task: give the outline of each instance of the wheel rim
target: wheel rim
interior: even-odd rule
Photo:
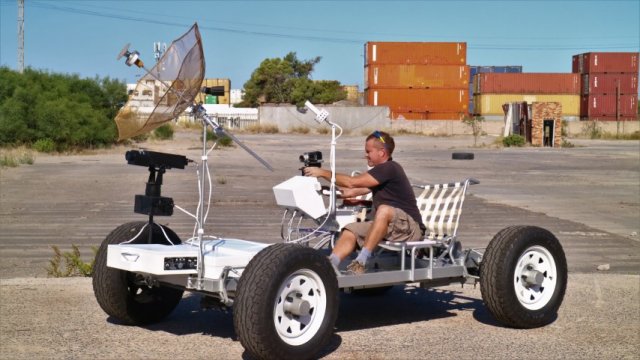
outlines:
[[[546,248],[539,246],[533,246],[524,251],[517,262],[514,274],[514,288],[518,299],[521,305],[530,310],[538,310],[544,307],[550,300],[555,290],[557,281],[557,269],[554,258]]]
[[[278,291],[274,306],[274,322],[278,335],[287,344],[296,346],[304,344],[311,340],[321,327],[326,312],[327,300],[324,283],[314,271],[307,269],[300,269],[289,275],[285,280]]]

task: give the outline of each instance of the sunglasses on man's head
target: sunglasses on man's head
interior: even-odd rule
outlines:
[[[386,145],[386,143],[384,139],[383,134],[379,131],[377,130],[373,132],[372,135],[378,139],[384,144]]]

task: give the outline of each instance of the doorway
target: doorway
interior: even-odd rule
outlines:
[[[543,146],[548,147],[553,147],[554,145],[554,128],[555,130],[554,121],[553,119],[547,120],[546,118],[543,122]]]

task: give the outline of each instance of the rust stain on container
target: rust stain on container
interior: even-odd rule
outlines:
[[[575,94],[579,95],[581,91],[581,79],[579,74],[571,73],[482,73],[474,76],[474,93],[481,94]]]
[[[635,52],[591,52],[575,55],[572,58],[572,72],[577,73],[637,73],[639,68],[638,63],[640,53]]]
[[[469,98],[468,89],[404,89],[382,88],[369,88],[366,92],[365,97],[368,105],[377,106],[389,106],[392,111],[401,112],[467,112]]]
[[[365,65],[376,64],[407,64],[440,65],[466,65],[467,51],[467,46],[465,42],[367,42],[365,45]]]
[[[619,86],[620,94],[634,95],[638,95],[638,75],[633,73],[611,74],[613,73],[589,73],[581,75],[583,78],[582,83],[583,85],[582,94],[616,94],[616,87]]]
[[[581,97],[580,116],[583,118],[607,117],[615,119],[618,104],[617,103],[617,95],[608,95],[593,94],[589,95],[585,95]],[[620,95],[619,100],[619,112],[621,117],[635,119],[637,116],[637,95]]]
[[[458,89],[467,87],[469,79],[469,67],[465,65],[403,65],[374,64],[365,66],[365,87],[406,88],[453,88]]]

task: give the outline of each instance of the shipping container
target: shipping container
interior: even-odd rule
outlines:
[[[223,86],[225,92],[224,96],[217,96],[217,104],[229,104],[230,98],[230,94],[231,84],[230,79],[218,78],[212,78],[208,79],[204,79],[202,83],[202,87],[208,87]],[[198,93],[195,99],[196,102],[201,103],[206,103],[206,94],[202,93]]]
[[[481,73],[522,73],[523,66],[469,66],[470,74],[472,76]]]
[[[395,120],[401,119],[410,120],[462,120],[467,113],[461,112],[444,112],[440,113],[424,112],[397,112],[391,111],[391,118]]]
[[[595,94],[605,94],[616,95],[616,87],[619,86],[619,93],[629,95],[638,95],[638,75],[633,73],[623,73],[619,74],[603,73],[590,73],[582,75],[582,95]]]
[[[469,80],[469,93],[470,97],[469,106],[469,112],[472,113],[474,112],[473,95],[474,95],[473,82],[473,76],[480,73],[522,73],[523,66],[469,66],[470,79]]]
[[[572,58],[572,72],[577,73],[638,73],[638,63],[639,53],[623,52],[592,52],[575,55]]]
[[[469,79],[468,66],[464,65],[392,65],[386,64],[382,65],[376,64],[365,66],[365,87],[390,88],[467,88]]]
[[[465,42],[367,42],[365,45],[365,65],[378,64],[411,64],[434,65],[466,65],[467,46]]]
[[[530,104],[534,102],[559,102],[562,106],[563,112],[563,116],[580,116],[580,95],[568,94],[557,94],[553,95],[549,94],[482,94],[474,96],[474,113],[481,116],[486,115],[505,115],[501,105],[512,102],[526,102]]]
[[[367,105],[378,106],[389,106],[392,111],[401,112],[460,112],[467,113],[468,101],[468,89],[400,89],[378,88],[369,88],[365,93]]]
[[[618,97],[615,95],[606,95],[592,94],[590,95],[583,95],[581,98],[581,103],[580,114],[581,118],[594,118],[599,116],[608,117],[615,117],[617,112],[617,106],[619,105],[619,115],[626,117],[637,116],[637,95],[619,95],[619,104],[617,102]]]
[[[474,94],[574,94],[579,95],[581,92],[581,79],[580,74],[570,73],[484,73],[474,76]]]

